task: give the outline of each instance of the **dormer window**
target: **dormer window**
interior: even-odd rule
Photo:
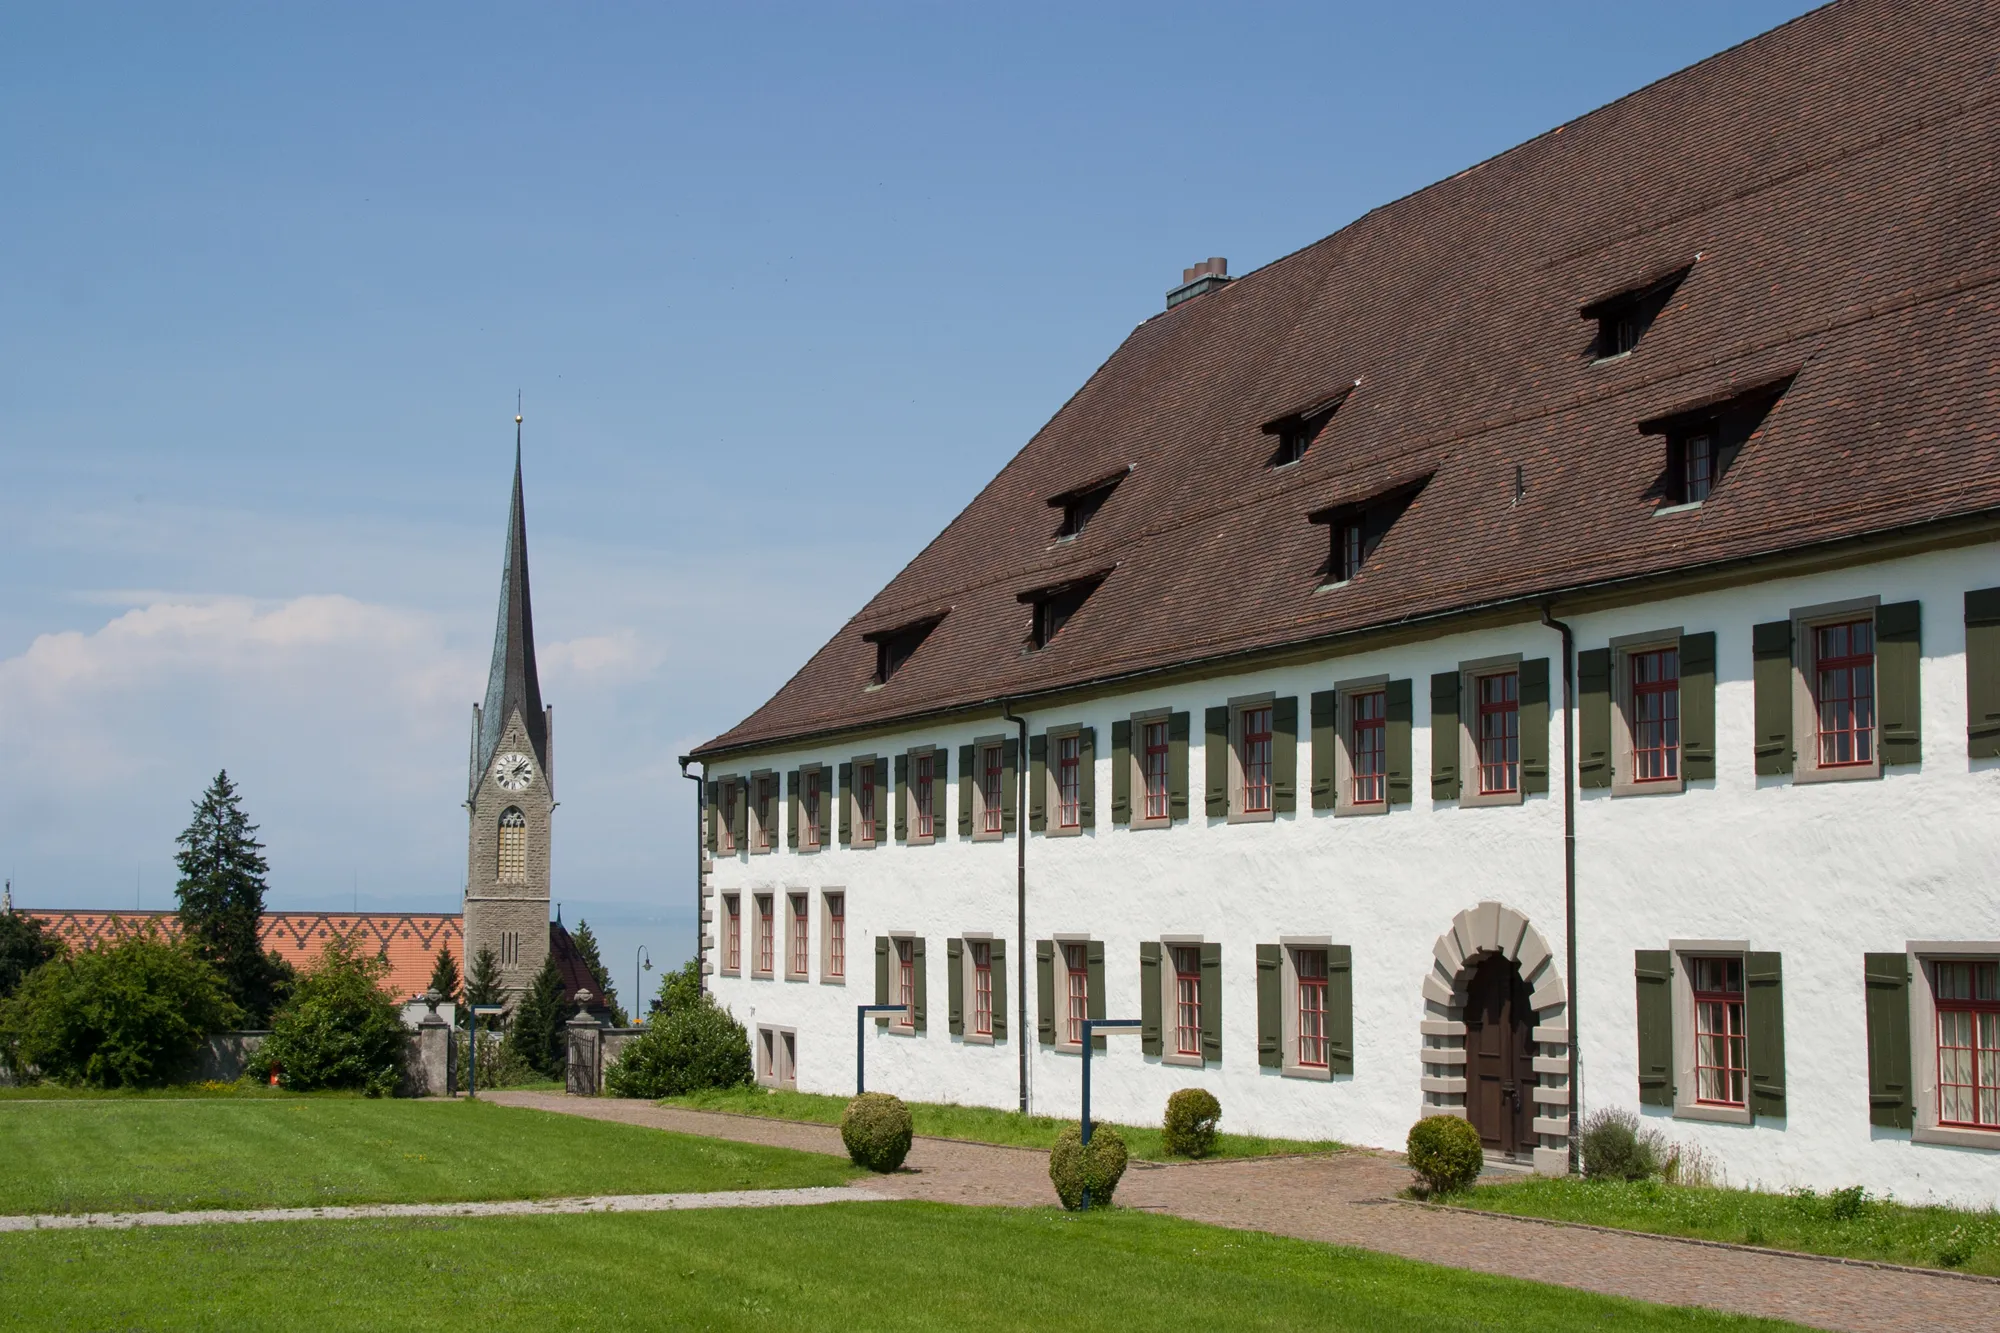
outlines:
[[[1056,535],[1058,541],[1078,537],[1131,469],[1128,465],[1116,472],[1049,498],[1049,506],[1060,509],[1062,515]]]
[[[1757,432],[1790,383],[1790,374],[1782,379],[1690,407],[1641,423],[1640,432],[1665,438],[1665,463],[1654,491],[1659,509],[1674,509],[1697,506],[1710,501],[1739,452]]]
[[[1032,606],[1033,616],[1029,642],[1035,650],[1043,649],[1056,637],[1108,575],[1109,570],[1019,595],[1019,600]]]
[[[1339,586],[1359,577],[1385,535],[1422,489],[1428,477],[1396,485],[1364,500],[1331,506],[1308,515],[1309,521],[1329,527],[1330,549],[1322,586]]]
[[[1623,356],[1633,351],[1691,269],[1690,265],[1586,305],[1580,311],[1580,317],[1598,322],[1598,333],[1593,349],[1596,360],[1607,360]]]
[[[877,686],[886,684],[903,664],[912,657],[928,635],[944,619],[944,613],[938,613],[891,629],[871,632],[863,635],[864,640],[873,644],[876,651],[876,665],[871,684]]]
[[[1354,386],[1349,383],[1334,394],[1322,396],[1306,407],[1266,423],[1262,428],[1263,433],[1277,436],[1279,444],[1266,465],[1276,468],[1300,462]]]

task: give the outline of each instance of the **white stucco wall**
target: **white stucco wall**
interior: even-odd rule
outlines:
[[[878,735],[712,767],[720,775],[939,745],[951,756],[951,794],[938,800],[939,844],[795,852],[717,858],[712,941],[721,942],[721,893],[769,893],[812,892],[813,978],[807,982],[712,976],[714,992],[743,1022],[796,1028],[798,1086],[839,1095],[853,1091],[855,1005],[873,1000],[873,937],[907,931],[927,939],[929,1030],[913,1037],[868,1030],[868,1086],[917,1099],[1011,1106],[1017,1103],[1017,1041],[1029,1042],[1032,1110],[1076,1115],[1081,1059],[1035,1044],[1033,940],[1082,933],[1105,942],[1108,1016],[1139,1016],[1139,942],[1192,934],[1223,945],[1223,1061],[1199,1071],[1141,1056],[1137,1036],[1117,1036],[1095,1062],[1094,1112],[1105,1119],[1155,1124],[1172,1089],[1199,1083],[1222,1100],[1225,1129],[1398,1148],[1422,1106],[1419,1026],[1433,945],[1458,912],[1490,899],[1519,912],[1550,943],[1564,983],[1560,638],[1527,622],[1313,663],[1163,687],[1028,716],[1032,733],[1072,722],[1097,728],[1097,829],[1072,838],[1032,836],[1028,847],[1027,1024],[1021,1027],[1014,842],[971,843],[956,835],[958,745],[1008,729],[996,718]],[[2000,1200],[2000,1152],[1910,1143],[1910,1133],[1869,1126],[1861,955],[1919,939],[2000,940],[2000,899],[1991,886],[2000,845],[2000,766],[1966,760],[1963,591],[2000,584],[2000,550],[1985,545],[1571,618],[1580,650],[1660,627],[1717,633],[1717,778],[1671,796],[1578,795],[1578,880],[1584,1106],[1637,1106],[1633,951],[1683,939],[1739,938],[1783,954],[1788,1118],[1741,1126],[1680,1121],[1644,1108],[1669,1136],[1707,1147],[1733,1182],[1822,1188],[1859,1183],[1879,1193],[1987,1204]],[[1865,595],[1923,602],[1924,762],[1873,781],[1801,785],[1754,775],[1750,627],[1805,606]],[[1551,791],[1509,808],[1434,807],[1429,795],[1429,675],[1508,652],[1551,659]],[[1413,681],[1414,804],[1384,817],[1347,818],[1310,810],[1308,695],[1377,672]],[[1254,946],[1291,935],[1326,936],[1353,947],[1355,1075],[1324,1082],[1290,1079],[1257,1065]],[[1300,696],[1299,810],[1266,824],[1228,824],[1203,814],[1203,708],[1264,690]],[[1190,713],[1190,820],[1165,831],[1111,826],[1111,723],[1139,710],[1168,706]],[[946,938],[985,931],[1008,940],[1010,1039],[990,1047],[947,1035]],[[846,890],[849,979],[841,986],[820,979],[820,891]]]

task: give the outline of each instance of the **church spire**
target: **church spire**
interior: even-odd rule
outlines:
[[[533,638],[524,512],[521,454],[521,417],[517,411],[517,451],[497,625],[487,689],[481,713],[477,752],[471,782],[476,785],[491,762],[510,718],[519,711],[538,765],[547,773],[547,725],[539,687]]]

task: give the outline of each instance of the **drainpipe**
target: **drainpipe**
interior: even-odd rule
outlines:
[[[1580,1030],[1578,996],[1579,988],[1577,938],[1576,844],[1574,757],[1575,734],[1574,665],[1574,635],[1568,623],[1553,618],[1547,605],[1541,607],[1541,623],[1561,634],[1563,661],[1563,758],[1565,926],[1568,979],[1568,1001],[1567,1008],[1569,1084],[1568,1147],[1569,1173],[1576,1176],[1580,1169]]]
[[[688,758],[684,757],[680,760],[682,776],[696,784],[696,826],[694,843],[696,864],[696,955],[698,988],[705,992],[705,932],[702,920],[703,905],[703,861],[705,853],[705,782],[702,775],[687,772]]]
[[[1016,1041],[1019,1067],[1019,1110],[1025,1116],[1029,1111],[1029,1066],[1028,1051],[1031,1040],[1028,1034],[1027,979],[1028,944],[1026,924],[1026,881],[1025,854],[1028,834],[1027,811],[1028,737],[1027,720],[1012,713],[1010,701],[1002,700],[1002,719],[1015,724],[1018,732],[1016,791],[1017,898],[1016,985],[1017,1011]]]

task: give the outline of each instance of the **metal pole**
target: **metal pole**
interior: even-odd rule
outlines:
[[[890,1012],[906,1012],[907,1006],[899,1004],[865,1004],[857,1006],[857,1056],[856,1097],[865,1092],[865,1036],[867,1016],[873,1013]]]
[[[692,759],[683,756],[680,760],[682,776],[696,784],[696,826],[694,844],[696,860],[696,969],[698,989],[706,992],[705,965],[705,926],[701,918],[705,907],[703,875],[706,835],[706,784],[703,776],[689,773],[686,767]]]
[[[468,1006],[469,1016],[469,1039],[467,1068],[468,1100],[476,1100],[477,1008]]]
[[[1086,1147],[1090,1144],[1092,1132],[1092,1120],[1090,1111],[1093,1038],[1096,1030],[1103,1028],[1139,1028],[1142,1024],[1141,1020],[1095,1020],[1086,1018],[1082,1024],[1082,1076],[1081,1143]],[[1080,1211],[1088,1211],[1090,1204],[1089,1188],[1086,1184],[1081,1200]]]
[[[1022,1036],[1016,1040],[1018,1060],[1019,1110],[1025,1117],[1029,1112],[1029,1043],[1025,1035],[1028,1031],[1027,986],[1026,870],[1025,859],[1028,832],[1027,813],[1028,730],[1026,718],[1013,715],[1010,702],[1002,701],[1002,717],[1016,725],[1018,734],[1016,789],[1017,911],[1016,968],[1017,1027]]]
[[[634,1016],[640,1016],[642,1011],[640,1007],[644,1002],[640,956],[645,955],[645,970],[651,970],[650,955],[642,943],[635,951],[635,967]],[[696,922],[699,930],[699,921]]]
[[[1568,1169],[1571,1176],[1580,1173],[1580,1120],[1581,1116],[1579,995],[1580,981],[1578,974],[1574,738],[1574,636],[1569,624],[1553,618],[1547,605],[1541,611],[1542,624],[1561,633],[1563,658],[1563,763],[1565,886],[1567,994],[1566,1019],[1568,1042]]]

